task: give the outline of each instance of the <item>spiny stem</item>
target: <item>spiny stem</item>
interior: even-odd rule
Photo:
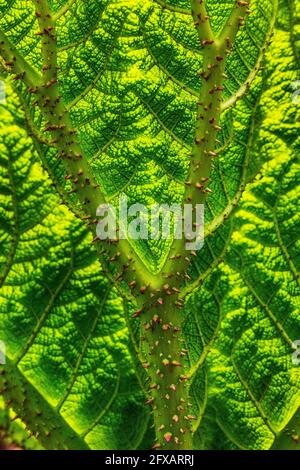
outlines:
[[[193,418],[188,411],[188,403],[189,387],[182,363],[179,356],[186,353],[182,348],[184,340],[181,330],[182,317],[180,313],[181,304],[178,295],[172,297],[169,293],[180,292],[179,287],[184,279],[188,278],[188,271],[192,258],[196,253],[185,251],[185,240],[174,240],[171,248],[170,255],[164,266],[163,271],[168,278],[168,284],[161,298],[163,309],[152,308],[152,318],[148,319],[144,325],[145,333],[144,338],[148,346],[149,361],[146,365],[151,382],[150,392],[157,439],[155,446],[170,450],[175,449],[192,449],[192,434],[190,422]],[[191,0],[192,12],[203,55],[203,69],[200,74],[201,88],[197,105],[197,111],[195,127],[195,136],[192,151],[190,168],[183,201],[190,204],[195,208],[197,204],[204,204],[207,197],[211,192],[209,186],[213,159],[217,157],[216,149],[217,145],[217,135],[220,130],[220,121],[223,85],[226,60],[239,27],[243,24],[242,20],[248,12],[248,2],[237,2],[224,28],[220,38],[215,37],[212,31],[204,0]],[[175,393],[169,393],[172,388]]]
[[[219,47],[214,43],[206,46],[203,69],[201,73],[202,82],[201,91],[197,105],[197,113],[195,131],[195,136],[193,146],[191,163],[186,188],[185,197],[185,201],[194,205],[204,203],[207,196],[212,191],[209,187],[210,179],[210,175],[213,159],[217,157],[216,146],[217,135],[220,130],[220,115],[222,96],[225,65],[225,59],[224,48]]]
[[[217,156],[216,150],[217,144],[217,135],[220,130],[220,121],[223,85],[225,68],[227,55],[230,53],[233,41],[248,12],[249,2],[238,1],[234,7],[227,21],[219,38],[216,38],[212,32],[209,19],[206,10],[204,0],[191,0],[193,17],[199,19],[195,24],[201,43],[203,50],[203,69],[200,74],[201,82],[201,89],[197,106],[197,111],[195,133],[190,169],[186,184],[185,201],[194,205],[204,203],[207,196],[212,191],[209,187],[212,164],[213,159]]]
[[[207,12],[205,2],[204,0],[191,0],[191,4],[192,14],[194,21],[194,25],[198,34],[201,43],[204,44],[213,40],[214,38],[213,32],[211,26]]]
[[[250,12],[249,8],[250,4],[250,0],[248,1],[243,1],[241,0],[236,2],[236,4],[233,8],[218,38],[218,42],[222,45],[226,44],[230,49],[237,34],[241,26],[243,26],[246,17]]]
[[[41,84],[42,78],[28,63],[17,50],[1,29],[0,30],[0,55],[4,63],[5,70],[13,74],[13,81],[20,80],[30,87]]]
[[[28,90],[28,91],[37,97],[37,103],[47,121],[47,125],[44,131],[52,134],[53,142],[58,151],[58,157],[62,159],[67,171],[67,178],[72,184],[72,192],[77,193],[79,199],[86,212],[91,216],[95,217],[97,208],[101,203],[105,203],[104,197],[97,184],[86,160],[81,151],[77,136],[77,132],[73,127],[68,113],[67,113],[59,93],[59,86],[57,78],[58,69],[55,24],[47,1],[37,0],[33,0],[40,29],[37,35],[41,36],[41,46],[43,61],[42,72],[43,76],[41,85]]]
[[[155,309],[151,315],[146,315],[146,321],[142,324],[143,334],[142,338],[145,343],[148,362],[143,365],[148,371],[150,380],[148,404],[152,406],[156,437],[154,448],[158,448],[171,450],[176,449],[192,449],[192,442],[191,421],[195,418],[191,415],[187,379],[184,374],[184,359],[186,352],[183,346],[183,341],[181,329],[181,318],[174,310],[173,301],[168,300],[165,304],[163,309]]]

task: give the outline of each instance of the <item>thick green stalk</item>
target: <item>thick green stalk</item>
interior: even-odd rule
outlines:
[[[147,345],[148,360],[145,365],[151,378],[149,403],[153,406],[153,413],[157,439],[154,447],[170,450],[177,449],[193,449],[191,423],[194,418],[189,412],[189,384],[183,361],[186,352],[181,348],[184,340],[181,330],[182,318],[180,311],[182,304],[178,298],[179,288],[183,280],[189,278],[188,271],[193,253],[185,249],[185,239],[174,241],[162,273],[169,281],[159,292],[159,300],[155,295],[156,306],[152,303],[150,311],[144,324],[144,339]],[[246,2],[237,2],[219,38],[214,37],[203,0],[191,0],[193,18],[203,52],[203,69],[200,74],[201,82],[201,89],[197,106],[194,142],[189,173],[183,202],[191,204],[195,211],[196,204],[204,204],[207,196],[212,192],[209,186],[213,159],[217,157],[217,135],[220,130],[220,121],[223,85],[226,59],[238,30],[248,12]]]
[[[187,183],[186,198],[186,202],[193,204],[204,204],[206,197],[212,191],[209,187],[212,163],[213,159],[217,157],[216,149],[217,143],[217,134],[221,130],[220,125],[221,101],[223,86],[226,56],[224,50],[224,46],[219,46],[215,44],[205,45],[205,49],[203,71],[201,72],[202,82],[201,90],[199,100],[197,104],[197,112],[195,136],[192,153],[192,159]]]
[[[150,381],[148,404],[152,406],[156,437],[154,447],[168,450],[179,449],[192,449],[192,442],[191,421],[195,418],[191,415],[187,379],[184,374],[184,359],[186,352],[183,347],[183,340],[181,328],[182,319],[180,313],[174,307],[174,299],[169,299],[164,302],[163,307],[158,307],[148,314],[142,324],[142,338],[145,344],[146,356],[147,361],[144,365],[148,372]]]
[[[214,39],[214,37],[209,18],[206,8],[206,4],[205,0],[191,0],[191,9],[195,27],[199,37],[200,41],[210,41]]]

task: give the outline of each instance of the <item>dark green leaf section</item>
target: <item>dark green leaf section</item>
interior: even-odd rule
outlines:
[[[1,247],[0,338],[5,342],[9,365],[2,367],[4,372],[1,389],[13,407],[25,419],[29,413],[30,427],[41,436],[41,443],[48,448],[80,448],[90,446],[94,448],[132,448],[138,446],[142,439],[147,425],[147,416],[141,404],[142,395],[136,378],[133,373],[131,356],[128,347],[128,335],[122,301],[102,274],[91,244],[82,226],[66,208],[60,204],[37,160],[31,141],[17,124],[22,124],[22,116],[17,110],[13,97],[9,95],[7,107],[1,107],[0,150],[0,185],[1,217],[0,240]],[[47,417],[40,420],[36,417],[36,404]],[[122,432],[126,423],[129,427],[128,432]],[[45,438],[50,431],[52,438]]]

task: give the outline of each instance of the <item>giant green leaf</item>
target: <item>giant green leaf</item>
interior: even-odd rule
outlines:
[[[296,103],[292,101],[292,84],[296,82],[297,34],[295,4],[287,1],[278,2],[251,0],[251,16],[238,34],[227,63],[221,117],[222,130],[212,171],[211,194],[206,202],[206,241],[192,265],[180,296],[187,299],[184,311],[184,338],[188,352],[184,364],[190,377],[195,448],[218,449],[269,449],[299,407],[299,366],[292,364],[292,342],[300,337],[299,298],[299,262],[297,198],[298,162],[298,125],[296,119]],[[17,97],[8,89],[7,104],[1,108],[0,151],[0,280],[0,338],[6,342],[7,363],[0,378],[0,385],[6,399],[45,448],[56,449],[132,449],[150,446],[152,420],[144,405],[145,377],[139,364],[145,360],[139,324],[128,317],[134,306],[124,303],[119,283],[113,286],[101,268],[88,233],[72,212],[81,217],[81,208],[66,179],[63,162],[59,159],[43,114],[21,81],[12,84]],[[201,87],[198,74],[204,62],[187,0],[55,1],[48,2],[56,21],[59,90],[86,159],[107,200],[115,203],[120,194],[126,194],[132,203],[181,202],[194,135],[196,105]],[[42,67],[38,19],[32,1],[0,1],[0,29],[26,60],[32,76]],[[159,278],[173,240],[164,241],[130,242],[147,269]],[[221,32],[235,1],[205,1],[214,33]],[[264,52],[276,21],[276,32],[264,63]],[[53,187],[40,164],[40,160],[52,179]],[[240,209],[231,216],[242,197]]]
[[[189,9],[189,1],[180,2],[183,12],[172,12],[172,1],[164,9],[158,1],[109,1],[97,2],[51,2],[57,17],[58,54],[60,90],[80,138],[82,148],[92,166],[93,173],[103,189],[108,201],[115,201],[120,194],[126,194],[130,201],[147,204],[180,202],[193,138],[195,105],[199,91],[199,78],[197,74],[203,62]],[[231,106],[244,94],[259,68],[266,40],[274,22],[276,1],[254,1],[246,29],[241,32],[227,66],[224,99],[224,128],[220,141],[221,158],[217,160],[213,174],[213,194],[207,207],[207,221],[227,213],[251,172],[246,143],[252,130],[251,117],[259,91],[258,83],[239,110],[233,111]],[[37,70],[41,59],[36,33],[37,29],[33,3],[5,2],[0,27]],[[170,242],[135,242],[135,247],[150,269],[156,272],[161,269],[166,258]],[[230,1],[216,9],[213,2],[208,2],[208,8],[215,33],[220,30],[234,2]],[[47,163],[61,182],[64,171],[57,162],[56,155],[47,148]],[[39,110],[29,105],[29,119],[35,129],[41,126]]]

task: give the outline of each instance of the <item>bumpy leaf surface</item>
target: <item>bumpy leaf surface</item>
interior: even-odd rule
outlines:
[[[195,394],[199,396],[199,390],[208,390],[202,409],[206,406],[203,428],[199,428],[199,445],[214,448],[269,448],[300,406],[300,368],[292,362],[293,344],[300,336],[299,287],[299,213],[297,209],[297,201],[299,197],[299,116],[296,102],[292,94],[297,75],[297,66],[295,60],[295,32],[290,22],[292,11],[282,4],[276,30],[271,48],[267,55],[263,91],[258,110],[259,133],[252,149],[252,155],[264,156],[268,159],[254,183],[250,185],[243,197],[240,208],[233,220],[233,232],[224,261],[207,281],[203,289],[193,294],[189,313],[194,312],[195,323],[191,314],[187,318],[187,333],[191,343],[195,344],[194,336],[200,337],[202,345],[202,363],[208,349],[212,347],[208,362],[208,375],[205,386],[196,373]],[[291,448],[297,448],[295,441]]]
[[[296,17],[293,5],[286,1],[280,3],[275,36],[264,71],[259,71],[265,47],[276,18],[277,1],[253,0],[249,20],[238,36],[227,66],[220,143],[212,177],[212,193],[206,205],[206,244],[193,263],[192,280],[181,294],[189,296],[186,308],[185,336],[193,381],[192,396],[195,416],[196,448],[235,448],[268,449],[299,406],[300,369],[292,363],[292,342],[300,337],[299,298],[299,263],[297,193],[299,170],[297,159],[298,132],[291,85],[298,79],[296,69],[297,31],[292,28],[291,17]],[[64,171],[53,150],[45,145],[44,123],[38,110],[18,84],[20,103],[9,91],[8,103],[1,110],[0,151],[0,315],[0,334],[7,346],[6,377],[0,377],[3,392],[45,448],[134,448],[149,446],[150,421],[143,404],[143,378],[135,357],[137,344],[121,298],[103,275],[84,228],[60,202],[38,161],[40,156],[62,194],[65,189]],[[202,59],[187,0],[152,1],[146,0],[57,1],[50,2],[57,19],[59,77],[63,99],[79,132],[81,145],[109,201],[116,201],[119,194],[126,194],[131,202],[180,202],[194,133],[195,108],[200,84],[198,75]],[[41,66],[37,21],[31,1],[0,1],[0,27],[36,70]],[[159,272],[168,253],[169,242],[134,243],[139,255],[153,272]],[[209,0],[207,4],[214,31],[220,31],[234,2]],[[259,175],[243,195],[241,209],[226,223],[248,184],[265,163]],[[16,109],[20,104],[25,110],[25,116]],[[27,137],[24,127],[32,134],[32,140]],[[68,197],[70,207],[77,201]]]
[[[31,142],[22,128],[15,124],[19,121],[20,125],[25,121],[14,106],[11,111],[2,109],[1,142],[1,256],[0,260],[1,278],[0,308],[1,318],[1,338],[6,344],[7,363],[1,381],[3,389],[17,410],[22,407],[26,395],[25,418],[46,447],[65,448],[86,447],[86,442],[97,448],[124,447],[136,446],[143,437],[147,421],[140,406],[140,388],[132,371],[132,363],[128,347],[128,336],[122,303],[112,287],[103,276],[89,239],[81,225],[59,201],[51,189],[45,173],[41,168]],[[132,423],[131,432],[123,433],[124,420]],[[9,385],[7,389],[6,382],[9,376]]]

